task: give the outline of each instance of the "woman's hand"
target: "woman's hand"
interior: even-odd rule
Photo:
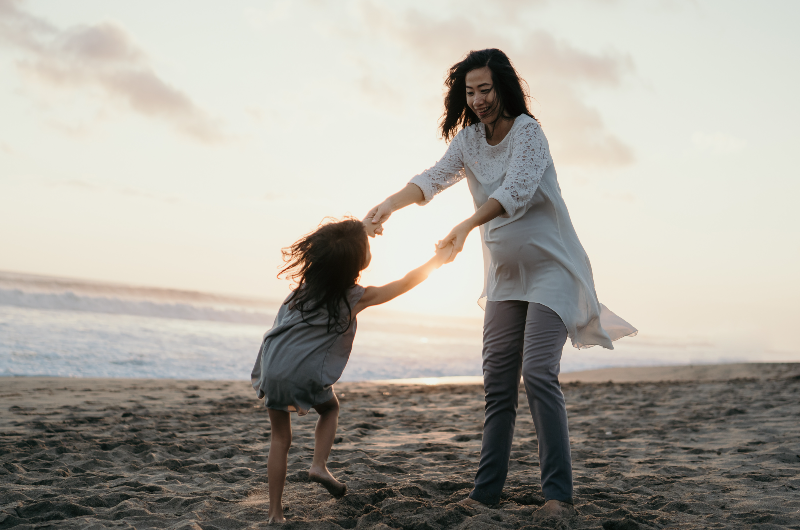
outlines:
[[[387,199],[370,210],[363,222],[367,230],[368,235],[373,238],[377,235],[382,235],[383,231],[382,224],[390,217],[393,212],[393,204],[391,198],[387,198]]]
[[[383,234],[383,229],[382,225],[391,215],[395,211],[414,203],[420,203],[424,201],[424,195],[421,189],[415,184],[408,183],[405,187],[385,200],[381,203],[370,210],[363,222],[370,237]]]
[[[376,234],[378,235],[382,235],[383,228],[381,224],[376,224],[372,223],[372,217],[369,216],[362,220],[362,225],[363,223],[365,229],[368,236],[374,238]]]
[[[455,260],[456,255],[462,251],[467,237],[475,226],[469,219],[455,226],[446,237],[439,241],[437,246],[440,250],[450,244],[453,244],[453,249],[449,257],[445,263],[450,263]]]

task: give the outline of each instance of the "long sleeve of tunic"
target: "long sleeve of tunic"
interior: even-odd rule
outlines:
[[[613,350],[612,342],[622,337],[636,334],[637,330],[598,302],[589,260],[577,236],[561,193],[547,140],[538,122],[527,115],[520,115],[503,141],[493,147],[487,144],[484,125],[480,123],[469,126],[458,133],[439,162],[410,180],[423,191],[425,205],[437,194],[460,181],[467,179],[476,210],[492,197],[504,207],[504,214],[480,227],[484,259],[484,288],[478,302],[483,308],[486,301],[518,300],[539,303],[555,311],[565,324],[573,345],[578,348],[600,345]]]

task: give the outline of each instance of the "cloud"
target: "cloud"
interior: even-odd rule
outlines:
[[[634,157],[631,148],[615,135],[607,130],[599,112],[582,101],[579,95],[569,83],[531,83],[532,91],[538,101],[542,102],[543,113],[538,116],[548,137],[556,162],[579,166],[600,167],[618,167],[633,163]]]
[[[531,34],[519,48],[518,66],[530,70],[535,76],[598,85],[619,86],[625,75],[634,70],[633,60],[628,56],[609,52],[598,54],[590,54],[577,49],[565,42],[557,40],[547,32],[540,30]]]
[[[471,50],[495,47],[505,51],[530,86],[531,94],[541,107],[541,112],[535,112],[542,122],[558,163],[588,166],[621,166],[631,163],[634,157],[631,148],[607,129],[599,112],[586,104],[582,97],[583,90],[619,87],[636,69],[630,56],[611,51],[590,53],[579,49],[543,30],[533,31],[521,26],[521,16],[517,17],[517,27],[505,24],[503,33],[496,33],[489,29],[496,26],[475,21],[466,14],[470,10],[460,10],[458,15],[438,19],[412,9],[394,13],[383,4],[365,1],[360,4],[362,16],[375,35],[397,43],[418,60],[444,71]],[[483,19],[486,13],[481,12],[479,18]]]
[[[35,51],[44,51],[41,39],[50,37],[57,33],[56,29],[46,21],[33,16],[19,9],[20,0],[0,0],[0,38],[13,45]]]
[[[18,49],[23,54],[18,66],[28,79],[45,86],[61,90],[81,90],[98,89],[110,99],[143,116],[162,121],[184,134],[202,142],[215,143],[225,140],[219,122],[211,117],[186,94],[159,77],[153,70],[146,55],[123,28],[109,22],[59,29],[48,22],[23,10],[22,0],[0,0],[0,39]]]

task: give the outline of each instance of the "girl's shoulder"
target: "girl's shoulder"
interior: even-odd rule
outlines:
[[[284,301],[280,308],[278,318],[299,319],[308,324],[327,324],[328,316],[328,310],[324,307],[317,307],[310,310],[303,309],[302,311],[296,305],[297,300],[294,298],[304,286],[301,286],[291,292]],[[355,284],[344,292],[343,297],[339,299],[342,315],[347,315],[347,305],[352,309],[361,299],[365,291],[365,287]],[[314,307],[313,300],[310,306],[304,304],[304,307]],[[301,302],[302,305],[307,302]]]
[[[348,300],[352,305],[358,302],[364,294],[366,288],[356,283],[348,292]]]

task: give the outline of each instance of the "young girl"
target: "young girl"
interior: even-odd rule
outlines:
[[[362,222],[355,219],[347,219],[340,222],[329,222],[283,251],[286,266],[281,270],[296,282],[297,286],[281,306],[272,328],[266,333],[250,378],[259,398],[264,397],[271,424],[271,436],[268,460],[269,522],[285,522],[281,501],[286,478],[288,453],[292,438],[290,411],[302,416],[313,408],[319,415],[315,433],[315,448],[308,478],[321,484],[335,497],[344,496],[347,486],[333,478],[326,465],[333,443],[338,422],[339,404],[332,385],[339,379],[348,361],[356,329],[356,316],[366,308],[387,302],[417,286],[450,257],[452,245],[437,250],[433,258],[401,279],[383,286],[365,288],[357,284],[360,274],[371,262],[367,232]]]

